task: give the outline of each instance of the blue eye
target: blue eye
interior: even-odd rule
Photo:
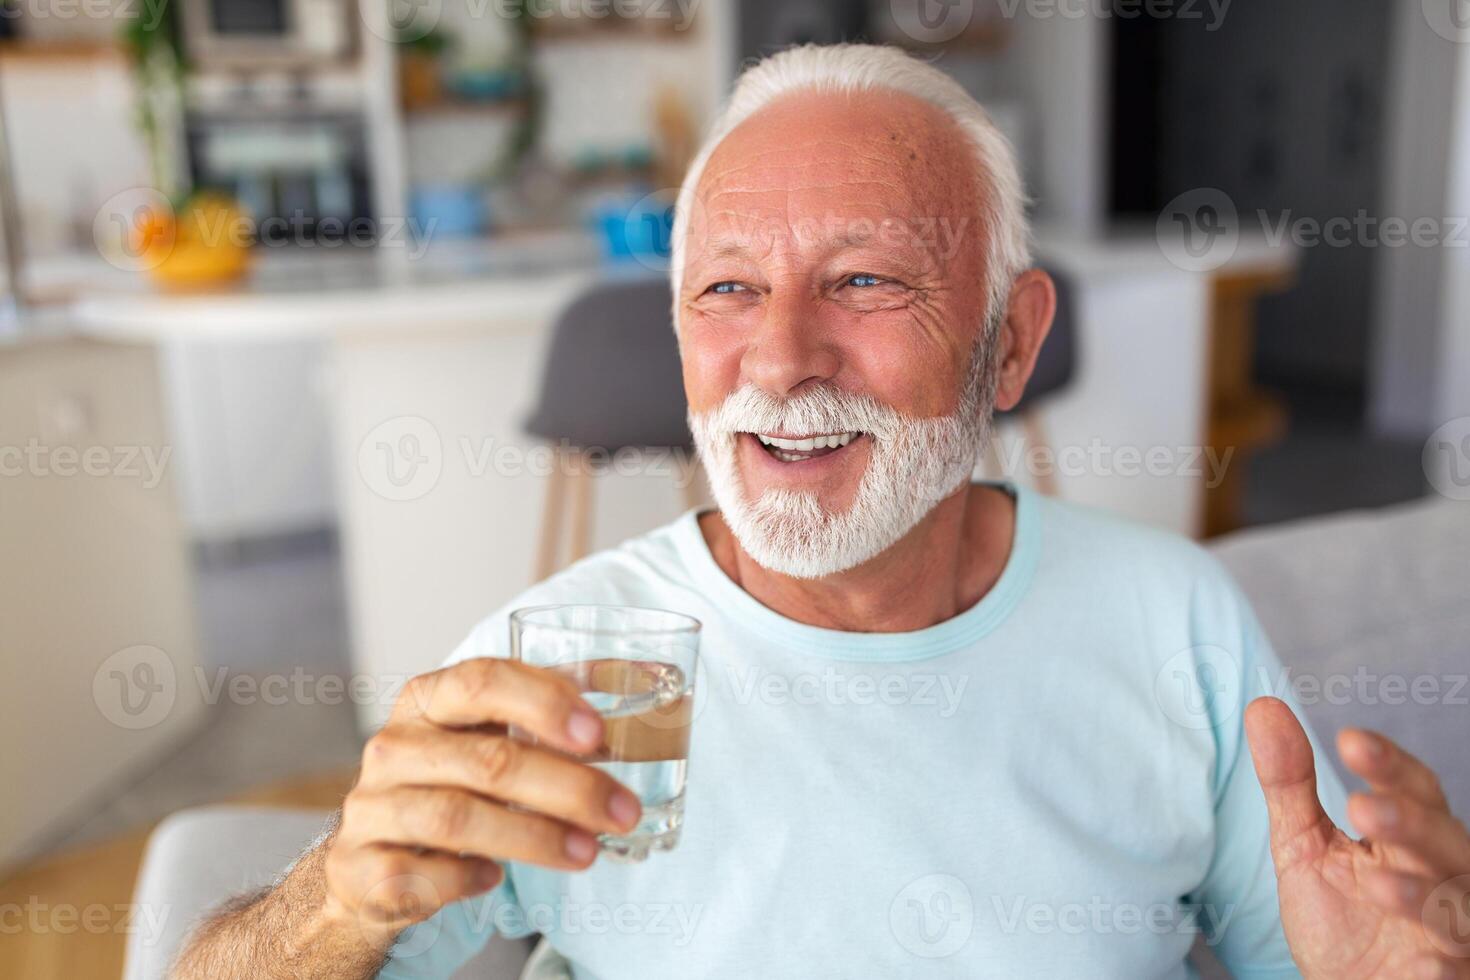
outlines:
[[[850,277],[847,281],[848,285],[860,287],[869,287],[878,285],[882,282],[878,277],[866,274],[857,274]]]
[[[730,294],[745,288],[740,284],[733,282],[726,281],[714,284],[711,288],[711,291],[717,294]]]

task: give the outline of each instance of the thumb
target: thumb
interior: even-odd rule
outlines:
[[[1272,853],[1278,872],[1310,856],[1315,847],[1324,843],[1333,825],[1317,797],[1315,768],[1312,747],[1303,728],[1289,707],[1276,697],[1261,697],[1252,702],[1245,712],[1245,729],[1258,779],[1263,791],[1269,815]]]

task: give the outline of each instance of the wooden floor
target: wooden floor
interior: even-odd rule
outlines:
[[[151,827],[90,847],[38,861],[0,880],[0,978],[11,980],[115,980],[121,976],[126,936],[123,930],[135,879]],[[228,801],[271,806],[336,808],[352,784],[353,774],[340,772],[273,785]]]

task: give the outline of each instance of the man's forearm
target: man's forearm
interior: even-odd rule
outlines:
[[[324,865],[329,838],[303,857],[279,885],[261,894],[239,901],[205,921],[187,942],[170,975],[177,980],[218,980],[222,978],[270,978],[320,980],[361,980],[375,976],[385,960],[386,942],[372,940],[350,922],[333,918],[328,911]]]

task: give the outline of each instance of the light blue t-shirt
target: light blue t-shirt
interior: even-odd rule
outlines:
[[[803,625],[762,606],[719,570],[693,515],[578,564],[530,590],[479,626],[450,660],[507,655],[509,609],[543,603],[586,602],[660,607],[691,615],[704,623],[682,841],[638,865],[601,860],[581,874],[513,864],[495,892],[450,907],[402,937],[382,977],[447,977],[493,934],[544,933],[580,977],[619,980],[703,977],[830,978],[929,976],[1020,978],[1168,978],[1188,976],[1187,952],[1200,934],[1241,980],[1297,976],[1282,935],[1264,803],[1242,730],[1244,704],[1279,685],[1278,664],[1243,596],[1212,557],[1189,542],[1009,486],[1018,501],[1014,543],[1000,580],[978,604],[948,621],[910,633],[855,634]],[[1319,748],[1319,796],[1339,824],[1345,809],[1343,789]]]

